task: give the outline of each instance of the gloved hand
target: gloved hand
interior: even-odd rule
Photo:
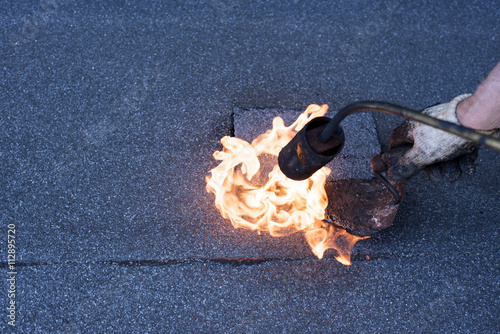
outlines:
[[[400,181],[408,179],[424,169],[432,181],[444,179],[452,182],[458,179],[463,172],[472,175],[475,171],[475,162],[477,155],[478,144],[466,140],[453,134],[413,121],[407,120],[394,130],[391,136],[388,152],[381,155],[380,159],[388,168],[388,178],[393,181]],[[451,102],[430,107],[422,111],[422,113],[447,121],[459,124],[456,114],[456,108],[459,102],[467,98],[471,94],[465,94],[454,98]]]

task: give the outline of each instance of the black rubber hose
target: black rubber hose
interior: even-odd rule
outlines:
[[[378,111],[409,119],[440,129],[456,135],[468,140],[475,142],[500,151],[500,140],[492,136],[480,133],[473,129],[457,124],[435,118],[405,107],[386,102],[376,101],[360,101],[348,105],[341,109],[332,119],[320,135],[318,139],[322,142],[328,141],[336,131],[341,121],[350,114],[360,111]]]

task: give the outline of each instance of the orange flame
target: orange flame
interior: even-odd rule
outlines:
[[[285,127],[283,119],[279,117],[274,118],[272,130],[260,135],[250,144],[245,140],[227,136],[222,138],[223,151],[216,151],[213,155],[215,159],[221,161],[220,165],[210,171],[211,175],[206,177],[207,191],[216,194],[215,205],[220,211],[223,218],[229,219],[234,227],[267,232],[273,236],[284,236],[302,230],[313,252],[320,260],[328,248],[336,249],[338,254],[335,258],[343,264],[350,265],[350,252],[355,243],[362,238],[350,234],[325,222],[325,210],[328,204],[328,198],[324,187],[326,179],[331,171],[328,167],[323,167],[306,180],[300,181],[291,180],[282,173],[277,163],[277,158],[280,151],[310,119],[325,115],[329,105],[320,106],[312,104],[306,109],[291,126]]]

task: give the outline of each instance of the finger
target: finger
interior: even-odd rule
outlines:
[[[412,127],[412,124],[408,121],[406,121],[401,124],[392,132],[389,145],[389,149],[391,149],[399,146],[412,145],[413,143],[413,139],[411,135],[410,136],[410,131]]]

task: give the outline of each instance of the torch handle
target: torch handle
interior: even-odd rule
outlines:
[[[481,144],[494,149],[500,151],[500,140],[492,136],[480,133],[473,129],[454,123],[438,119],[408,108],[387,102],[375,101],[360,101],[348,105],[341,109],[332,119],[320,135],[318,139],[322,142],[328,141],[337,130],[340,123],[343,119],[354,112],[363,111],[378,111],[405,118],[413,120],[448,132],[456,135],[468,140]]]

